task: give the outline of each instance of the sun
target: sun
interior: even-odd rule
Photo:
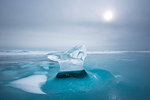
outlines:
[[[115,14],[111,11],[106,11],[103,16],[105,21],[111,21],[113,19],[114,15]]]

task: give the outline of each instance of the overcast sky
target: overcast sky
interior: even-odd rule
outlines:
[[[0,0],[0,48],[3,49],[46,49],[55,50],[73,47],[78,44],[85,44],[89,50],[150,50],[150,0]],[[104,16],[109,10],[113,16],[111,20],[107,21]]]

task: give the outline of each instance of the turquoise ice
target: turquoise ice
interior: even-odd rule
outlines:
[[[60,70],[60,66],[58,62],[53,60],[53,61],[47,58],[47,51],[43,53],[38,54],[32,53],[32,51],[27,52],[18,52],[20,53],[8,52],[12,54],[6,55],[2,52],[0,56],[0,100],[59,100],[150,100],[150,95],[149,97],[150,89],[150,81],[149,77],[150,69],[149,71],[150,61],[150,52],[140,51],[125,51],[105,52],[101,51],[97,52],[89,52],[86,58],[82,67],[87,73],[86,77],[79,77],[57,78],[56,76]],[[72,71],[67,71],[70,72]]]

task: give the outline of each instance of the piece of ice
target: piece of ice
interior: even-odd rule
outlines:
[[[84,60],[87,54],[86,49],[87,48],[83,45],[79,45],[77,46],[76,46],[71,49],[67,51],[63,52],[50,53],[48,54],[48,58],[53,61],[57,61],[59,63],[60,67],[60,72],[62,72],[67,71],[65,72],[72,71],[79,71],[84,70],[83,66]]]

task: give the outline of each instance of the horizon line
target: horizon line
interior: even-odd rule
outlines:
[[[51,51],[45,50],[47,51],[41,50],[36,51],[38,50],[34,51],[36,50],[0,50],[0,55],[30,55],[28,54],[36,55],[34,54],[41,55],[45,55],[49,53],[60,52],[58,51]],[[123,50],[101,50],[99,51],[87,51],[87,54],[117,54],[132,53],[150,53],[150,51],[148,50],[142,51],[144,50],[140,51],[129,51],[125,50],[127,51]]]

